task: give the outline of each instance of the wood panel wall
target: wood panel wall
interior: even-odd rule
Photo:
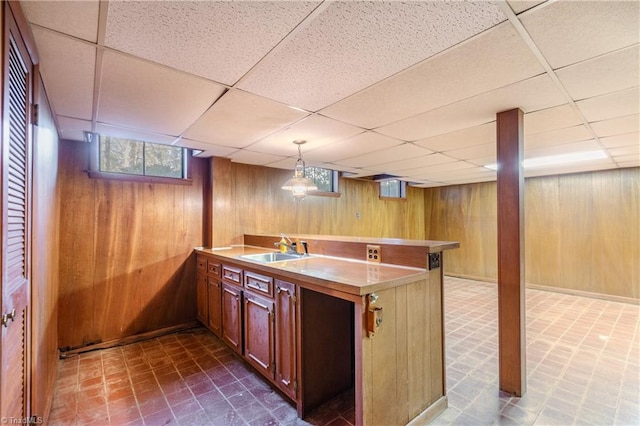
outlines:
[[[58,350],[58,274],[59,254],[58,250],[59,236],[58,222],[59,218],[58,178],[58,136],[40,76],[34,72],[35,101],[39,106],[39,123],[34,129],[33,163],[32,256],[31,307],[32,369],[31,406],[33,415],[46,416],[51,406],[57,374]]]
[[[203,244],[203,186],[207,177],[207,160],[195,159],[192,163],[193,184],[189,186],[101,179],[92,179],[87,176],[89,145],[77,142],[62,141],[60,145],[59,166],[59,180],[61,201],[60,245],[59,348],[77,348],[94,343],[105,342],[190,322],[196,319],[195,262],[192,258],[194,247]]]
[[[525,185],[525,262],[526,284],[636,299],[640,298],[640,196],[640,168],[624,169],[526,179]],[[427,235],[429,239],[456,240],[461,242],[460,249],[447,252],[446,273],[489,280],[496,280],[496,183],[477,184],[428,189],[425,194]]]
[[[242,243],[242,234],[278,233],[283,232],[293,234],[317,234],[425,239],[425,222],[423,189],[408,187],[406,200],[381,200],[378,195],[379,185],[375,183],[341,178],[339,182],[341,197],[308,196],[300,202],[294,201],[289,192],[281,190],[282,183],[291,177],[292,171],[233,163],[227,168],[213,164],[213,180],[223,181],[224,177],[216,176],[216,170],[228,170],[232,191],[213,193],[214,205],[229,206],[224,209],[232,216],[230,221],[218,221],[218,226],[214,226],[214,231],[225,235],[227,239],[213,238],[216,246],[223,246],[232,243]],[[214,224],[217,219],[214,206]]]

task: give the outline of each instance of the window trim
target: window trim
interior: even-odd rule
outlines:
[[[193,181],[191,173],[191,165],[192,159],[191,150],[187,148],[181,147],[183,151],[182,160],[183,174],[183,178],[134,174],[100,171],[99,164],[100,135],[94,134],[90,141],[89,169],[87,171],[89,178],[135,182],[150,183],[158,183],[180,185],[192,185]],[[147,143],[146,141],[138,141],[141,143]],[[153,144],[153,141],[148,143]]]

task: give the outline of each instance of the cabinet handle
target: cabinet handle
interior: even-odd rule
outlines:
[[[16,316],[16,311],[15,309],[11,309],[13,310],[9,313],[6,313],[2,315],[2,325],[6,327],[8,327],[10,321],[14,321]]]

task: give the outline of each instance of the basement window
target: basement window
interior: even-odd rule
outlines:
[[[90,173],[91,177],[110,178],[125,180],[136,180],[165,183],[183,183],[179,181],[189,181],[187,174],[188,155],[185,148],[159,144],[130,139],[107,136],[101,136],[97,138],[94,136],[93,152]]]
[[[406,198],[406,182],[402,181],[398,179],[391,179],[389,180],[382,181],[379,183],[380,187],[380,198]]]
[[[305,167],[305,177],[314,182],[317,186],[319,190],[308,193],[311,195],[332,195],[334,194],[339,195],[338,190],[338,171],[317,167]]]

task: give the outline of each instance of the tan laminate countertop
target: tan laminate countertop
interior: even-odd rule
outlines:
[[[216,256],[221,262],[233,264],[245,268],[294,280],[301,286],[317,291],[338,296],[335,292],[353,296],[361,296],[374,292],[407,284],[428,277],[428,271],[424,269],[380,263],[376,263],[350,259],[319,255],[314,255],[291,261],[283,261],[267,263],[257,262],[242,258],[242,255],[274,252],[274,250],[258,247],[242,245],[211,249],[203,248],[196,248],[196,252]]]

